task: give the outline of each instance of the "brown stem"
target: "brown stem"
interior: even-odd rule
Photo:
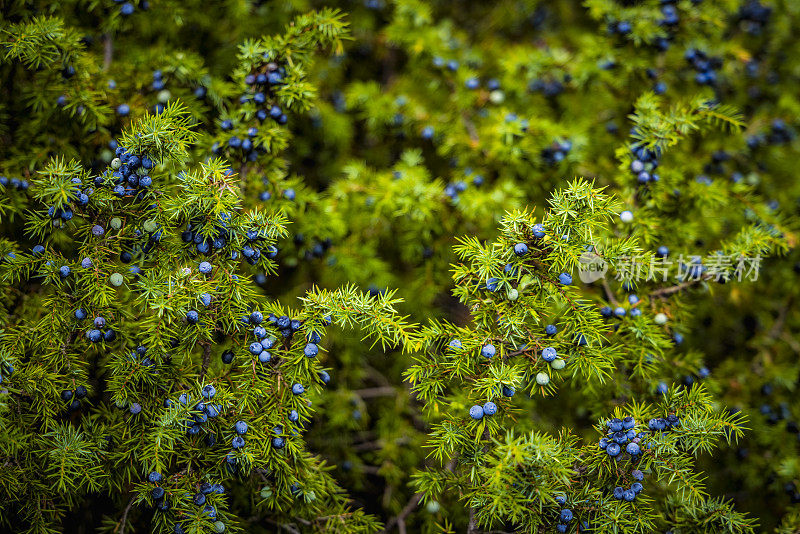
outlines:
[[[776,319],[772,327],[767,335],[767,339],[773,340],[777,338],[783,329],[784,324],[786,319],[788,310],[792,307],[792,297],[790,296],[787,300],[785,304],[779,311],[778,317]]]
[[[699,282],[707,280],[712,277],[708,276],[709,277],[702,277],[695,279],[689,280],[680,284],[660,289],[650,293],[650,297],[660,297],[667,296],[674,293],[678,292]]]
[[[371,388],[367,388],[355,391],[356,394],[363,399],[386,396],[395,396],[397,393],[397,388],[393,387],[375,387]]]
[[[113,54],[113,41],[111,35],[107,33],[103,35],[104,49],[104,53],[103,70],[106,71],[109,69],[112,62]]]
[[[464,112],[462,115],[462,119],[469,136],[474,148],[478,146],[480,142],[479,136],[476,128],[474,124],[470,119],[468,115]]]
[[[477,527],[477,523],[475,515],[476,509],[472,506],[470,506],[469,511],[469,521],[467,529],[467,534],[472,534],[478,531]],[[486,452],[489,447],[490,434],[488,426],[484,428],[484,431],[482,437],[482,439],[485,443],[483,447],[483,451]]]
[[[470,506],[469,513],[469,521],[467,529],[467,534],[471,534],[477,531],[476,521],[475,516],[475,508]]]
[[[288,524],[282,523],[272,520],[268,518],[264,518],[264,521],[268,522],[276,526],[280,529],[285,530],[293,534],[301,534],[299,530]]]
[[[605,292],[606,296],[609,301],[614,307],[618,307],[618,302],[615,297],[608,283],[605,279],[602,279],[602,285]]]
[[[382,532],[387,533],[396,525],[398,525],[398,530],[402,533],[405,529],[405,519],[419,503],[423,495],[421,492],[413,495],[412,497],[398,515],[390,519]],[[402,528],[400,525],[402,522]]]
[[[119,534],[124,534],[126,529],[127,519],[128,514],[134,503],[135,497],[134,496],[129,502],[125,509],[120,523],[117,528],[119,529]],[[117,529],[114,530],[117,532]]]
[[[210,364],[210,360],[211,346],[210,342],[205,342],[201,345],[203,345],[203,359],[201,371],[200,376],[201,381],[202,381]]]

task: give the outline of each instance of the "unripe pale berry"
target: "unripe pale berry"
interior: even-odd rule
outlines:
[[[550,380],[549,376],[545,373],[538,373],[536,376],[536,380],[537,384],[543,386],[548,384]]]

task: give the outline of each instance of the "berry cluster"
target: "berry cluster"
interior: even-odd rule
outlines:
[[[644,432],[637,433],[635,429],[636,423],[633,417],[628,416],[623,419],[615,418],[607,422],[608,433],[606,437],[602,438],[599,443],[599,447],[604,450],[611,457],[616,458],[621,454],[623,445],[626,451],[631,457],[637,457],[641,452],[640,442],[646,436]]]
[[[331,238],[327,237],[321,241],[313,240],[311,243],[310,247],[306,248],[303,256],[306,260],[310,260],[323,257],[330,247],[332,246],[333,242]],[[294,243],[299,247],[305,243],[305,237],[303,233],[296,233],[293,239]]]
[[[627,490],[621,486],[615,487],[613,491],[613,497],[618,500],[624,500],[630,502],[634,501],[636,497],[643,489],[641,482],[644,478],[643,472],[638,469],[635,469],[630,473],[634,481]]]
[[[126,2],[122,0],[113,0],[117,3],[121,4],[119,10],[120,14],[127,17],[133,14],[136,9],[136,5],[132,2]],[[145,11],[149,9],[149,0],[143,0],[138,4],[141,10]]]
[[[213,255],[217,250],[221,250],[228,244],[230,237],[229,221],[230,217],[228,213],[221,213],[215,224],[214,232],[209,235],[203,235],[202,230],[206,222],[200,219],[188,222],[184,230],[181,235],[183,242],[194,246],[192,250],[193,255],[198,253],[208,256]]]
[[[209,257],[217,251],[224,249],[232,239],[232,231],[229,226],[230,215],[222,212],[216,222],[213,234],[204,236],[202,229],[206,223],[201,219],[189,221],[181,235],[182,240],[189,245],[193,245],[192,250],[193,255],[199,253]],[[255,229],[245,231],[246,244],[241,249],[242,256],[249,264],[256,265],[261,257],[263,249],[258,245],[266,239],[266,234]],[[269,246],[266,250],[265,256],[271,259],[276,257],[278,252],[277,247]],[[239,251],[231,251],[231,259],[238,258]]]
[[[658,72],[652,68],[648,68],[646,71],[647,77],[652,80],[654,80],[654,83],[652,89],[654,93],[660,95],[664,94],[667,90],[667,86],[665,82],[658,80]]]
[[[711,155],[711,161],[705,164],[703,168],[704,173],[713,174],[725,174],[724,163],[731,160],[731,156],[726,150],[716,150]]]
[[[707,271],[707,266],[702,264],[702,258],[698,256],[693,258],[689,264],[682,262],[679,263],[678,268],[678,276],[682,279],[698,279],[704,275]]]
[[[761,35],[764,29],[768,23],[772,13],[772,8],[764,5],[758,0],[749,0],[740,6],[737,16],[745,31],[752,35]]]
[[[667,35],[654,38],[651,43],[656,50],[663,52],[669,49],[670,43],[673,38],[680,20],[678,9],[677,0],[661,0],[660,5],[661,17],[656,23],[667,31]],[[626,36],[631,34],[633,29],[631,22],[626,20],[619,21],[615,20],[610,20],[607,24],[607,34],[614,35]],[[698,0],[694,0],[696,4]]]
[[[244,138],[234,135],[228,138],[227,147],[231,150],[241,150],[244,157],[247,161],[255,161],[261,153],[265,153],[264,147],[253,140],[258,134],[258,128],[254,127],[249,127]],[[228,131],[234,128],[232,120],[224,120],[221,124],[222,129]],[[219,144],[215,143],[211,150],[216,154],[221,154],[221,149]]]
[[[557,532],[562,533],[567,532],[569,523],[572,521],[574,516],[572,510],[563,506],[567,505],[566,504],[566,497],[559,495],[556,496],[556,500],[560,506],[564,507],[560,510],[556,527]]]
[[[660,151],[633,144],[630,149],[633,158],[629,167],[631,172],[640,184],[645,184],[649,182],[657,182],[660,178],[658,174],[654,173],[659,164]]]
[[[200,515],[207,517],[212,520],[217,519],[217,510],[209,500],[212,495],[225,495],[225,489],[223,485],[218,483],[203,482],[195,486],[196,494],[184,493],[179,500],[189,500],[200,509]],[[154,486],[150,491],[150,495],[159,511],[165,512],[171,508],[170,503],[167,497],[166,491],[162,483],[165,481],[163,476],[159,473],[154,471],[148,474],[147,481]],[[221,533],[225,531],[225,524],[221,521],[215,521],[213,524],[214,532]],[[174,530],[175,534],[185,534],[185,526],[180,522],[174,524]]]
[[[161,70],[155,70],[152,74],[152,78],[153,80],[151,84],[151,89],[155,91],[159,91],[165,88],[166,83],[163,77],[163,74]]]
[[[5,176],[0,175],[0,187],[6,188],[9,187],[22,191],[27,190],[29,186],[29,184],[27,180],[16,178],[9,178]]]
[[[247,104],[251,102],[257,107],[253,115],[263,124],[268,118],[282,125],[288,124],[288,117],[275,102],[274,90],[285,84],[286,69],[274,62],[269,62],[259,68],[254,72],[245,76],[244,81],[249,91],[241,95],[239,100],[240,104]],[[255,139],[260,131],[254,126],[250,126],[243,135],[231,135],[226,142],[230,155],[235,151],[241,151],[242,157],[248,161],[255,161],[260,154],[266,153],[266,148]],[[220,123],[221,130],[232,131],[236,125],[229,118]],[[212,147],[212,152],[219,155],[223,148],[216,142]],[[204,97],[205,92],[201,91]]]
[[[264,365],[272,361],[272,355],[269,351],[273,348],[278,339],[269,333],[268,328],[274,329],[286,340],[291,339],[296,332],[300,331],[303,325],[302,321],[285,316],[277,316],[271,313],[266,319],[260,311],[253,311],[250,315],[246,315],[241,318],[242,323],[253,327],[252,332],[256,339],[248,345],[248,352],[257,359],[259,364]],[[311,331],[306,338],[306,343],[303,349],[303,354],[310,359],[316,358],[319,353],[319,343],[321,339],[317,332]],[[305,394],[305,388],[302,384],[294,383],[291,389],[293,395],[297,396]],[[222,353],[222,361],[227,364],[232,363],[234,356],[233,352],[229,350]],[[318,375],[323,384],[328,384],[330,380],[329,374],[323,370],[319,370]],[[282,448],[285,442],[282,437],[273,438],[273,447]],[[299,414],[293,409],[287,418],[292,422],[299,421]],[[331,319],[327,316],[324,323],[331,324]]]
[[[269,314],[267,318],[267,322],[278,330],[284,338],[291,338],[293,334],[301,329],[303,322],[297,319],[292,319],[287,316],[282,316],[278,317],[273,314]],[[254,312],[249,316],[244,316],[242,319],[243,322],[248,322],[252,325],[259,325],[263,320],[263,315],[259,312]],[[314,344],[319,342],[319,337],[315,332],[312,336]],[[325,319],[327,323],[330,324],[329,319]]]
[[[52,226],[58,228],[64,223],[68,222],[73,218],[74,214],[72,210],[66,207],[62,208],[57,208],[54,206],[50,206],[48,209],[48,215],[52,220]]]
[[[677,9],[677,0],[662,0],[661,13],[663,17],[659,22],[660,25],[670,27],[677,26],[680,21],[679,15]]]
[[[532,92],[541,92],[545,97],[552,98],[557,96],[564,92],[565,88],[564,83],[570,82],[571,78],[569,74],[564,74],[563,82],[553,78],[549,78],[545,80],[539,79],[538,78],[530,82],[527,89]]]
[[[748,148],[754,150],[760,146],[765,145],[779,145],[789,143],[794,139],[796,135],[793,129],[783,120],[778,118],[773,120],[771,124],[769,133],[765,134],[762,133],[749,136],[746,141]]]
[[[451,182],[447,184],[444,190],[445,195],[449,197],[455,205],[458,201],[459,194],[467,190],[468,186],[468,183],[462,180],[456,180],[458,181]],[[472,179],[471,182],[474,187],[479,187],[483,184],[484,180],[483,176],[479,174],[475,174]],[[472,176],[473,172],[470,168],[465,169],[465,174],[467,177]]]
[[[272,439],[271,443],[274,448],[279,450],[284,448],[286,443],[285,438],[280,435],[283,434],[283,427],[280,425],[276,425],[273,429],[274,436]],[[295,410],[292,410],[289,417],[292,422],[296,422],[299,416]],[[293,387],[293,394],[296,387],[302,388],[302,386],[296,383]]]
[[[106,326],[106,319],[101,316],[96,316],[93,321],[92,327],[85,332],[85,337],[92,343],[98,343],[102,341],[110,342],[116,339],[116,332],[111,328]],[[73,313],[74,317],[79,321],[85,320],[88,316],[87,311],[82,308],[78,308]]]
[[[472,419],[477,420],[481,420],[485,416],[491,416],[497,413],[497,406],[494,402],[488,401],[482,405],[473,405],[469,410],[469,414]]]
[[[680,419],[675,414],[671,414],[664,418],[653,418],[648,421],[648,427],[651,431],[668,432],[680,426]]]
[[[557,164],[564,160],[572,147],[572,142],[568,140],[560,141],[555,140],[549,147],[544,148],[541,152],[541,156],[544,162],[552,166]]]
[[[254,356],[255,356],[260,364],[270,363],[272,356],[269,351],[273,346],[275,342],[275,338],[272,336],[267,337],[267,331],[262,327],[258,326],[253,330],[257,340],[251,343],[248,348],[249,352]]]
[[[792,141],[795,137],[795,132],[781,119],[774,119],[771,124],[770,132],[767,138],[768,143],[774,145],[786,144]]]
[[[766,417],[766,422],[770,425],[775,425],[782,420],[791,418],[791,412],[787,403],[783,402],[776,406],[772,406],[766,403],[762,404],[759,410],[761,414]],[[786,431],[791,433],[798,434],[798,440],[800,440],[800,430],[797,423],[790,421],[786,425]]]
[[[481,282],[479,277],[475,274],[475,281],[478,288],[494,293],[498,292],[502,288],[506,288],[506,299],[513,301],[519,299],[519,291],[515,286],[519,268],[512,263],[504,265],[502,277],[488,277],[485,282]],[[546,235],[546,230],[543,224],[533,224],[528,231],[529,241],[514,244],[511,248],[512,257],[523,258],[531,253],[531,247],[542,247],[541,241]],[[554,347],[547,347],[542,350],[542,360],[549,364],[550,368],[554,370],[562,370],[566,365],[566,361],[560,357]],[[491,344],[485,344],[481,349],[481,356],[487,359],[492,358],[496,352],[496,347]],[[539,372],[535,377],[536,383],[541,386],[546,386],[550,381],[550,376],[545,372]],[[570,285],[574,281],[569,273],[560,273],[557,277],[557,282],[562,285]],[[550,324],[545,327],[545,336],[554,336],[559,331],[555,325]],[[460,340],[454,339],[449,342],[449,348],[457,351],[463,349]],[[577,334],[574,341],[579,345],[586,345],[586,338],[581,334]],[[510,396],[514,394],[514,389],[503,386],[504,396]],[[530,351],[526,343],[516,348],[521,351]],[[473,414],[478,415],[477,408]]]
[[[695,81],[701,85],[705,85],[714,86],[717,81],[717,74],[716,70],[722,67],[722,59],[718,57],[710,57],[704,52],[695,48],[691,48],[685,53],[684,57],[691,65],[696,72],[695,77]]]
[[[448,71],[449,70],[453,72],[457,71],[459,67],[459,62],[456,60],[446,60],[436,55],[433,59],[433,65],[438,68],[446,67]]]
[[[560,370],[565,367],[566,363],[557,353],[556,349],[552,347],[547,347],[542,350],[542,359],[549,364],[552,369],[556,370]],[[537,375],[537,382],[541,381]],[[545,385],[544,383],[539,385]],[[549,383],[549,376],[548,381]]]
[[[190,412],[185,423],[188,435],[193,436],[198,435],[204,429],[203,425],[215,419],[221,415],[223,411],[223,406],[219,404],[210,402],[216,394],[216,388],[212,385],[207,385],[202,388],[201,394],[204,400],[199,401],[190,408]],[[189,407],[192,401],[192,396],[188,393],[181,393],[178,398],[178,402],[185,407]],[[213,447],[216,443],[216,434],[212,432],[208,431],[205,437],[206,444]],[[172,401],[167,398],[164,403],[166,407],[172,407]],[[236,440],[232,441],[233,448],[238,448],[235,446]],[[242,441],[241,446],[245,445]]]
[[[632,293],[628,295],[627,301],[630,306],[630,311],[623,306],[618,306],[613,309],[609,306],[605,306],[600,309],[601,315],[606,318],[614,317],[622,318],[629,314],[632,317],[637,317],[641,315],[642,311],[638,307],[640,300],[636,294]],[[619,326],[615,325],[615,329]]]
[[[164,111],[166,102],[171,98],[171,94],[169,90],[165,89],[166,83],[163,77],[163,74],[161,70],[156,70],[152,72],[153,81],[150,86],[153,91],[158,91],[157,96],[158,102],[154,105],[153,112],[158,115]]]
[[[90,187],[82,188],[83,184],[81,179],[76,177],[71,179],[72,187],[67,197],[68,202],[73,203],[81,207],[86,206],[89,201],[89,197],[93,194],[94,190]],[[52,220],[52,226],[58,227],[72,219],[74,215],[73,210],[66,206],[62,207],[48,206],[48,215]],[[102,185],[102,177],[95,178],[95,185]]]
[[[81,405],[81,400],[87,396],[88,392],[86,386],[78,386],[73,390],[63,390],[61,393],[61,398],[65,403],[69,401],[69,411],[76,411],[80,409]]]
[[[141,199],[145,190],[152,185],[152,179],[148,173],[154,166],[153,160],[144,155],[131,154],[124,147],[118,146],[115,151],[116,157],[111,162],[111,176],[114,184],[113,191],[120,197],[130,197],[138,194],[137,198]],[[95,181],[101,181],[97,185],[102,185],[102,176]]]

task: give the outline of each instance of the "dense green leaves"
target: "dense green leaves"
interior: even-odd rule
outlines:
[[[67,2],[9,2],[0,8],[0,172],[0,307],[0,530],[49,533],[79,528],[101,532],[251,532],[557,532],[748,532],[797,530],[796,391],[797,383],[796,244],[797,10],[791,2],[539,2],[315,2]],[[618,457],[598,445],[613,418],[636,419]],[[614,494],[636,483],[633,467],[643,470],[642,490],[631,500]],[[587,263],[605,269],[605,278],[587,279]],[[679,422],[661,430],[649,420],[673,416]],[[634,439],[641,452],[624,452]]]

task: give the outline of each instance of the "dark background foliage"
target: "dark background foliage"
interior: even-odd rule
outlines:
[[[504,213],[525,207],[540,216],[551,194],[581,175],[615,195],[636,215],[633,226],[613,221],[610,237],[633,237],[645,251],[667,245],[672,253],[707,255],[724,248],[764,254],[758,281],[696,284],[661,296],[657,291],[672,284],[645,284],[629,292],[619,281],[581,286],[589,301],[601,307],[636,291],[649,318],[662,311],[670,317],[669,333],[684,336],[646,376],[635,376],[626,360],[615,362],[609,381],[599,386],[567,374],[552,394],[520,398],[515,431],[556,433],[564,426],[589,442],[597,440],[594,424],[628,402],[656,402],[659,383],[689,388],[702,382],[717,409],[724,406],[747,416],[745,437],[698,457],[710,494],[732,499],[736,510],[757,519],[759,531],[795,532],[800,528],[797,402],[799,342],[797,227],[800,191],[796,177],[800,7],[792,1],[512,1],[198,1],[133,2],[133,14],[123,16],[120,2],[80,0],[45,2],[11,0],[0,4],[0,175],[33,181],[54,156],[74,160],[98,175],[114,157],[108,144],[139,118],[155,115],[161,102],[182,101],[198,135],[171,176],[218,154],[236,173],[243,209],[286,213],[288,233],[277,241],[276,271],[264,279],[265,268],[242,269],[255,280],[254,297],[294,307],[315,286],[330,289],[352,284],[376,297],[398,288],[396,309],[412,322],[447,321],[460,328],[481,324],[453,293],[456,237],[496,240]],[[433,533],[442,524],[462,532],[470,521],[457,492],[447,492],[417,508],[411,475],[436,463],[428,455],[431,428],[443,418],[410,391],[412,358],[396,343],[384,351],[351,330],[332,327],[324,341],[332,384],[316,396],[305,436],[307,449],[331,466],[330,475],[359,509],[392,527]],[[286,144],[251,163],[227,150],[222,120],[240,117],[242,80],[253,57],[242,43],[283,32],[297,15],[322,8],[338,8],[350,29],[340,51],[324,42],[304,65],[304,79],[315,90],[285,109],[289,122],[276,138]],[[121,521],[146,532],[152,514],[143,511],[120,517],[129,499],[100,490],[65,507],[57,521],[65,532],[117,531]],[[5,185],[0,200],[1,253],[31,249],[43,236],[30,233],[28,211],[43,209],[35,196]],[[32,280],[18,285],[7,280],[2,283],[4,329],[19,336],[18,326],[43,318],[47,284]],[[630,146],[638,136],[661,147],[660,181],[642,185],[630,171]],[[100,420],[113,405],[104,376],[87,369],[94,414]],[[30,428],[0,429],[0,462],[9,461],[14,442],[33,439]],[[45,24],[56,24],[43,45],[33,46],[29,55],[14,53],[13,42],[28,33],[42,32]],[[79,262],[79,241],[66,232],[51,232],[45,241]],[[246,531],[273,530],[281,522],[303,531],[313,528],[261,509],[253,511],[277,522],[239,525]],[[0,504],[0,525],[15,532],[28,527],[29,516]],[[675,522],[666,491],[652,495],[660,501],[658,529]],[[88,410],[59,418],[76,427],[91,428]],[[251,493],[232,493],[232,509],[251,510]],[[718,111],[690,125],[689,117],[708,102]],[[454,410],[468,405],[459,390],[443,402]],[[153,87],[155,70],[162,70],[168,95]],[[13,493],[18,488],[0,474],[0,492]],[[563,160],[553,161],[553,148],[566,141]],[[13,359],[7,335],[0,358]],[[220,370],[221,341],[211,355]],[[708,531],[695,521],[682,532]],[[706,55],[693,62],[686,57],[694,49]],[[557,310],[541,309],[551,319]]]

